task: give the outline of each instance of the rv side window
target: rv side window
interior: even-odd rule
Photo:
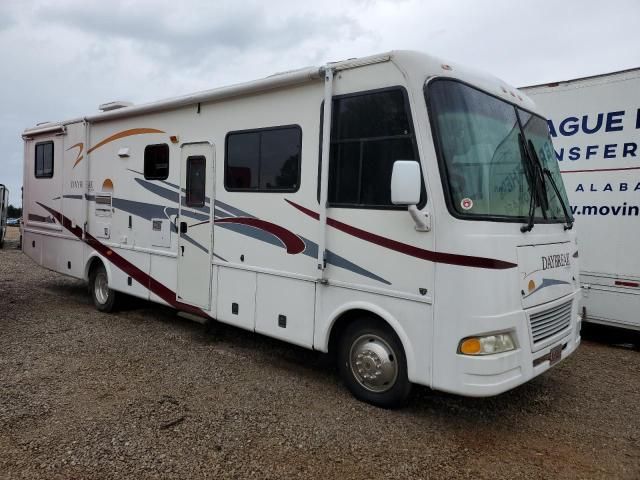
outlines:
[[[364,93],[360,93],[334,97],[332,112],[328,199],[330,206],[338,207],[385,208],[404,208],[392,205],[390,188],[393,163],[397,160],[418,160],[414,134],[405,91],[399,88],[393,88]]]
[[[297,191],[300,180],[300,167],[302,136],[302,132],[299,126],[288,126],[228,133],[226,141],[225,166],[225,188],[229,191],[273,191],[288,192]]]
[[[204,156],[190,156],[187,160],[186,183],[186,205],[190,207],[203,207],[205,202],[206,167],[206,160]]]
[[[155,145],[146,145],[144,153],[144,175],[145,179],[164,180],[168,178],[169,172],[169,148],[167,144],[159,144]]]
[[[35,147],[35,178],[52,178],[54,169],[54,153],[53,149],[54,145],[50,140],[49,142],[38,143]]]

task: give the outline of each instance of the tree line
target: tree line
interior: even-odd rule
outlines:
[[[20,218],[22,215],[22,208],[14,207],[13,205],[9,205],[7,208],[7,217],[10,218]]]

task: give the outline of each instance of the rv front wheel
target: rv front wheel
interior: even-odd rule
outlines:
[[[100,265],[91,271],[89,286],[95,306],[99,311],[106,312],[110,312],[114,310],[116,303],[116,292],[109,287],[107,273],[104,266]]]
[[[360,400],[385,408],[397,407],[405,401],[411,390],[411,384],[408,379],[405,355],[400,341],[395,333],[387,325],[364,318],[356,321],[347,327],[341,339],[339,350],[339,370],[344,383],[353,395]]]

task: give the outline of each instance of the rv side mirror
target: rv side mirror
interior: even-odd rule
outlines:
[[[420,164],[416,161],[402,160],[398,160],[394,162],[391,181],[391,200],[394,205],[416,205],[420,202],[421,180]]]

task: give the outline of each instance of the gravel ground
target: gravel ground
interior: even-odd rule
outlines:
[[[625,478],[640,479],[640,343],[635,335],[619,331],[590,328],[578,353],[542,376],[513,391],[491,399],[468,399],[416,388],[406,408],[390,412],[358,402],[345,391],[326,356],[228,327],[218,326],[212,332],[176,316],[170,309],[136,301],[114,316],[94,311],[83,283],[37,267],[9,241],[0,254],[0,478],[183,478]]]

